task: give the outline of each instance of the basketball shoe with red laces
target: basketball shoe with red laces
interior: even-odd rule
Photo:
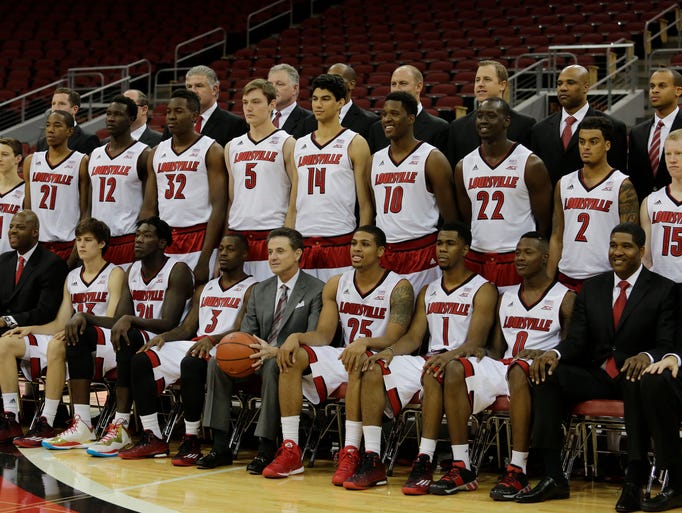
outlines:
[[[345,446],[338,454],[338,463],[337,468],[332,478],[332,483],[336,486],[343,486],[345,481],[355,474],[360,462],[360,454],[358,449],[353,446]]]
[[[450,495],[460,491],[472,491],[478,489],[478,482],[476,472],[466,468],[464,462],[460,461],[453,461],[450,470],[438,481],[430,485],[429,492],[436,495]]]
[[[266,466],[262,473],[265,478],[284,478],[290,475],[300,474],[304,472],[301,456],[301,450],[295,442],[287,439],[283,441],[272,462]]]

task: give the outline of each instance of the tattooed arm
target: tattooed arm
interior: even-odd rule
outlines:
[[[630,222],[639,224],[639,207],[637,194],[634,187],[629,179],[625,179],[622,183],[619,192],[619,210],[620,222]]]

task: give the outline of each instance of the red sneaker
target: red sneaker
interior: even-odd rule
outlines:
[[[29,430],[25,436],[17,438],[13,441],[14,445],[21,448],[32,448],[41,447],[42,441],[44,439],[55,437],[57,433],[53,427],[48,424],[45,417],[41,416],[38,420],[33,428]]]
[[[462,461],[453,461],[450,470],[438,481],[430,485],[429,492],[436,495],[450,495],[460,491],[475,491],[478,487],[477,475],[474,471],[467,469]]]
[[[267,478],[283,478],[292,475],[303,473],[304,470],[301,457],[301,450],[297,444],[291,440],[284,440],[277,452],[273,461],[263,470],[262,475]]]
[[[425,454],[420,454],[414,462],[410,473],[406,482],[402,487],[402,492],[407,495],[420,495],[427,494],[433,479],[433,466],[430,457]]]
[[[194,466],[202,456],[201,447],[201,443],[196,435],[184,435],[181,444],[177,453],[172,457],[171,462],[173,466]]]
[[[490,496],[493,500],[500,501],[512,501],[519,493],[529,491],[531,488],[526,475],[521,468],[515,465],[509,464],[506,469],[506,471],[500,479],[495,487],[490,491]]]
[[[123,459],[138,459],[154,457],[154,458],[167,457],[169,454],[169,444],[163,440],[156,437],[151,430],[145,430],[140,441],[136,443],[133,447],[119,451],[118,456]]]
[[[387,478],[384,465],[379,454],[372,452],[364,452],[356,473],[343,483],[343,488],[351,490],[364,490],[373,487],[387,484]]]
[[[351,477],[356,471],[360,462],[360,454],[358,449],[353,446],[345,446],[338,454],[338,462],[337,469],[332,478],[332,483],[336,486],[343,486],[343,483]]]
[[[23,436],[23,431],[13,412],[6,412],[0,416],[0,444],[12,442],[13,439]]]

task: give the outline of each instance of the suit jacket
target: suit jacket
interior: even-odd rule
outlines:
[[[476,130],[476,111],[474,110],[465,116],[455,120],[450,124],[448,138],[448,151],[447,155],[453,169],[459,161],[478,147],[481,143]],[[507,136],[510,140],[521,143],[524,147],[530,147],[531,132],[532,128],[537,121],[533,118],[512,110],[511,123],[507,131]]]
[[[627,171],[639,197],[640,202],[650,193],[668,185],[671,181],[663,153],[661,158],[655,178],[648,155],[648,143],[650,133],[655,117],[631,128],[629,140]],[[673,121],[671,130],[682,129],[682,108]]]
[[[291,333],[311,331],[316,328],[322,304],[321,294],[324,283],[320,280],[300,270],[294,289],[290,291],[283,315],[283,325],[278,336],[277,347],[281,345]],[[275,308],[275,301],[277,290],[277,277],[273,276],[253,286],[246,313],[242,321],[240,329],[245,332],[256,335],[266,341],[271,331]]]
[[[152,148],[159,144],[163,138],[163,134],[150,128],[151,127],[147,126],[139,139],[139,141],[147,145]]]
[[[427,112],[426,109],[422,109],[416,118],[414,125],[414,135],[416,139],[427,142],[446,154],[447,150],[447,141],[449,125],[444,119],[434,116]],[[372,125],[369,132],[368,143],[372,154],[379,150],[388,146],[389,142],[386,138],[380,120]]]
[[[79,125],[75,125],[73,132],[68,141],[68,147],[72,150],[78,151],[87,155],[88,155],[101,144],[100,141],[96,135],[83,131]],[[44,151],[48,149],[48,147],[45,136],[41,136],[36,145],[36,151]]]
[[[311,132],[310,131],[306,132],[306,120],[311,117],[315,120],[315,124],[316,126],[316,121],[311,111],[303,108],[297,104],[286,120],[283,126],[279,127],[297,139]]]
[[[656,360],[673,350],[677,326],[678,302],[676,286],[672,281],[643,268],[630,294],[618,326],[613,328],[613,300],[614,272],[603,273],[585,281],[583,287],[576,300],[567,338],[557,346],[562,362],[597,368],[612,354],[619,369],[627,358],[646,351]]]
[[[223,147],[231,140],[248,132],[249,127],[244,119],[230,112],[223,110],[218,107],[203,125],[200,133],[212,138]],[[163,135],[163,140],[167,139],[171,137],[170,132],[166,126]]]
[[[67,274],[67,267],[65,262],[39,243],[34,252],[26,264],[19,281],[15,287],[15,274],[17,263],[17,251],[9,251],[0,255],[0,315],[12,315],[19,326],[37,325],[44,324],[54,319],[56,315],[62,300],[64,280]]]
[[[340,125],[357,133],[367,140],[370,129],[373,124],[379,120],[379,116],[369,111],[362,109],[354,103],[352,103],[342,121]],[[317,121],[314,115],[305,119],[303,131],[305,135],[314,132],[317,128]]]
[[[560,135],[561,112],[552,114],[535,125],[531,132],[531,150],[542,159],[554,184],[562,177],[583,167],[578,148],[578,130],[574,133],[566,150],[564,150]],[[611,120],[614,126],[614,137],[608,155],[608,162],[614,168],[623,171],[627,169],[627,130],[625,124],[591,107],[587,111],[586,116],[604,116]]]

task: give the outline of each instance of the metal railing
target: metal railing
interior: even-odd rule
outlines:
[[[662,43],[666,43],[668,38],[668,32],[671,28],[675,28],[679,36],[682,32],[682,26],[681,9],[679,4],[674,4],[662,11],[652,18],[644,23],[644,43],[645,69],[650,71],[652,48],[654,43],[658,41]],[[654,25],[658,24],[658,30],[654,32]],[[672,24],[669,24],[669,18],[672,14]]]
[[[225,55],[227,47],[227,34],[224,28],[218,27],[180,43],[175,47],[174,58],[174,67],[177,68],[180,63],[188,60],[210,51],[216,48],[222,47],[221,57]],[[214,41],[202,47],[198,50],[192,51],[180,57],[181,50],[192,45],[198,41],[204,40]],[[216,41],[215,36],[219,36]],[[177,76],[174,78],[177,80]]]
[[[67,83],[66,78],[63,78],[46,85],[35,89],[8,100],[0,102],[0,112],[6,112],[11,113],[0,119],[0,131],[4,130],[18,123],[22,123],[31,118],[45,114],[45,110],[50,108],[52,95],[55,89],[59,87],[66,87]]]
[[[289,26],[293,25],[293,0],[279,0],[268,5],[249,14],[247,18],[246,39],[246,47],[250,46],[252,32],[275,21],[288,15],[289,17]],[[263,13],[280,6],[286,7],[284,11],[275,14],[269,18],[252,25],[254,18]],[[311,2],[311,13],[313,8],[312,1]]]
[[[658,49],[651,52],[648,56],[648,66],[646,70],[648,78],[655,71],[658,66],[663,64],[658,63],[660,58],[668,61],[665,65],[665,67],[671,67],[680,71],[682,70],[682,64],[673,65],[669,63],[671,56],[679,55],[682,54],[682,48],[665,48],[663,49]]]

